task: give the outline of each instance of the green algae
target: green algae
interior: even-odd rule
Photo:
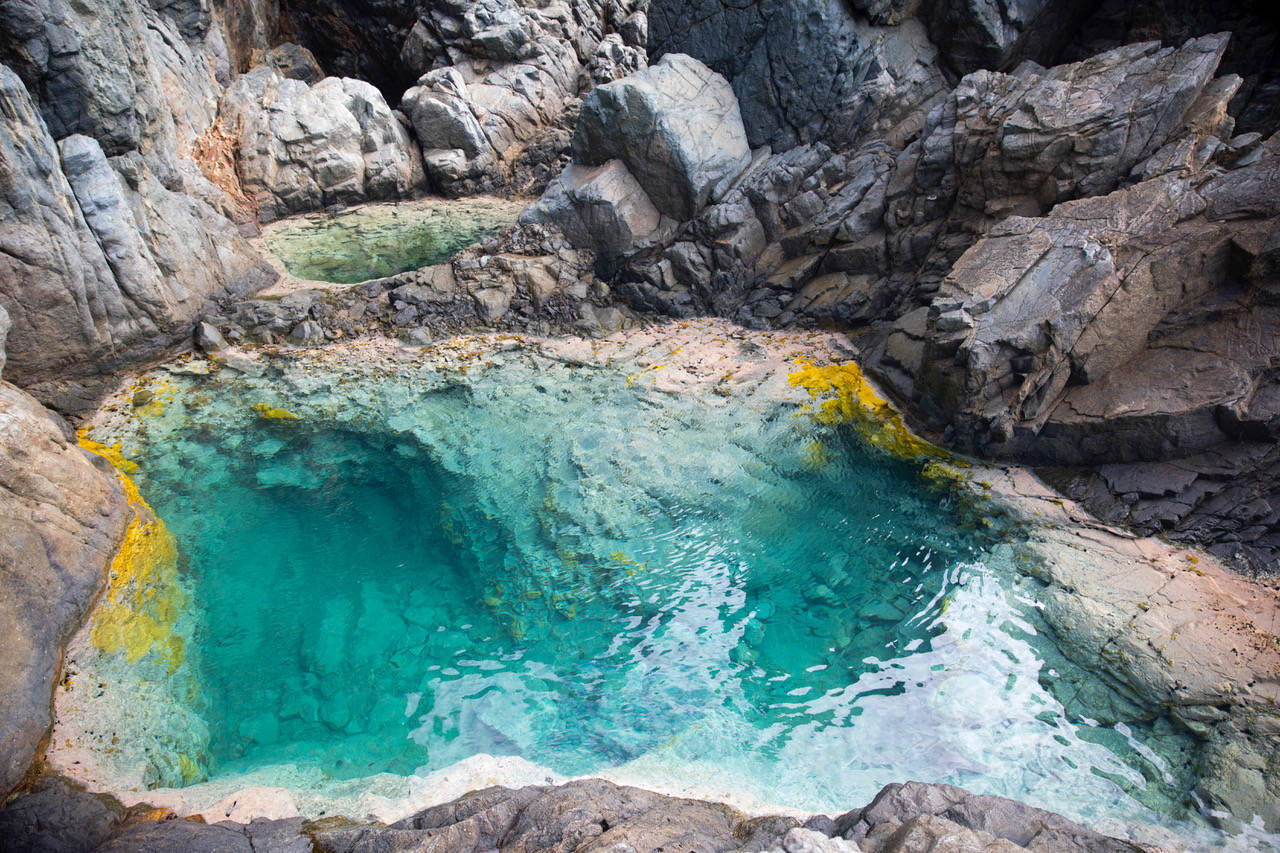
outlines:
[[[264,228],[263,242],[267,250],[276,257],[290,274],[299,279],[351,284],[441,263],[461,249],[492,234],[515,219],[524,204],[505,200],[480,198],[461,200],[437,200],[368,205],[333,215],[315,214],[283,220]]]

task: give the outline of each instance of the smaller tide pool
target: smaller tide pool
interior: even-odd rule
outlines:
[[[263,245],[291,274],[299,279],[352,284],[441,263],[466,246],[488,237],[515,220],[525,203],[503,199],[478,197],[461,200],[438,199],[366,205],[336,214],[310,214],[286,219],[263,227]]]

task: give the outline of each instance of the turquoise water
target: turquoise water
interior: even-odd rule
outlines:
[[[432,771],[478,753],[519,756],[566,775],[618,768],[735,788],[782,805],[834,812],[864,803],[886,782],[922,778],[1023,799],[1084,819],[1171,821],[1185,816],[1190,744],[1063,659],[1038,623],[1034,599],[1007,565],[1009,531],[970,528],[949,492],[925,484],[917,468],[873,452],[844,428],[821,426],[782,407],[706,403],[629,386],[620,374],[512,357],[493,369],[461,378],[330,380],[292,376],[194,382],[158,421],[125,438],[141,467],[137,482],[178,539],[198,631],[191,659],[200,665],[201,712],[210,724],[209,776],[281,764],[317,767],[335,778]],[[300,420],[264,420],[246,410],[253,401],[293,407]]]

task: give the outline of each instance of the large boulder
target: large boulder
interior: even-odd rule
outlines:
[[[571,164],[548,187],[541,199],[521,216],[521,222],[555,224],[576,248],[591,249],[604,256],[621,255],[635,248],[639,242],[654,235],[661,223],[661,215],[643,189],[620,160],[611,160],[603,165],[594,167]]]
[[[94,464],[64,422],[44,410],[35,400],[8,383],[0,383],[0,523],[5,533],[0,539],[0,640],[0,792],[9,792],[22,778],[51,726],[51,702],[63,647],[80,624],[106,580],[106,569],[125,528],[129,511],[114,472]]]
[[[224,125],[238,128],[236,170],[244,192],[254,199],[260,219],[269,220],[292,213],[319,209],[330,204],[392,199],[411,196],[424,188],[424,174],[418,148],[398,115],[389,108],[380,92],[368,83],[348,78],[326,78],[311,86],[301,80],[283,77],[274,67],[260,66],[242,76],[224,93],[219,114]]]
[[[669,54],[651,68],[593,90],[583,103],[573,141],[574,160],[579,163],[596,167],[616,158],[622,161],[648,194],[659,211],[678,220],[690,220],[710,202],[722,196],[750,162],[751,154],[736,97],[725,79],[697,60],[681,54]]]

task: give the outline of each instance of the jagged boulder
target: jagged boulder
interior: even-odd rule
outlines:
[[[331,204],[408,197],[424,188],[424,176],[419,149],[400,119],[371,84],[347,78],[326,78],[311,86],[300,80],[283,77],[273,67],[261,66],[242,76],[224,93],[219,118],[228,127],[238,128],[237,170],[241,187],[255,200],[261,220],[270,220],[292,213],[318,209]]]
[[[875,124],[889,128],[911,112],[946,91],[946,80],[937,67],[937,52],[919,21],[886,8],[880,20],[896,26],[876,26],[860,15],[845,0],[765,0],[749,3],[721,0],[652,0],[648,7],[650,56],[681,53],[696,57],[729,80],[738,99],[751,147],[769,146],[778,151],[813,142],[847,145]],[[916,4],[884,3],[884,7]]]
[[[443,5],[424,15],[411,29],[402,52],[425,70],[401,101],[416,130],[431,180],[443,193],[460,194],[508,184],[540,186],[561,167],[579,96],[594,83],[605,82],[644,67],[646,59],[642,47],[633,42],[645,31],[644,14],[632,1],[607,4],[611,13],[593,0],[543,4],[511,0],[492,0],[477,4]]]
[[[750,162],[751,155],[736,98],[726,80],[692,57],[672,53],[649,69],[593,90],[583,103],[573,142],[574,160],[594,167],[616,158],[623,162],[662,213],[680,220],[690,220],[710,201],[723,195]]]
[[[106,570],[125,527],[128,509],[113,471],[96,466],[78,446],[69,427],[26,394],[7,383],[0,383],[0,527],[0,623],[6,627],[0,634],[0,792],[9,792],[23,777],[51,723],[50,705],[63,647],[80,624],[106,580]]]
[[[571,164],[550,185],[539,201],[521,216],[521,222],[556,224],[575,247],[592,250],[604,256],[614,256],[626,253],[657,232],[662,216],[643,189],[620,160],[611,160],[600,166],[594,167]]]

